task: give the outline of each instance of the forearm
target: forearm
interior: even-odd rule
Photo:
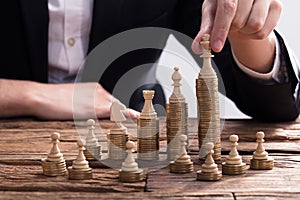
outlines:
[[[23,116],[32,115],[32,110],[30,109],[32,101],[30,93],[31,92],[31,88],[35,87],[36,82],[26,81],[12,80],[4,79],[0,79],[0,117],[6,117]]]
[[[257,72],[262,73],[267,73],[272,70],[275,54],[275,36],[272,32],[267,38],[260,40],[251,39],[247,39],[243,38],[244,36],[237,32],[235,32],[228,35],[232,50],[239,62],[245,66]]]

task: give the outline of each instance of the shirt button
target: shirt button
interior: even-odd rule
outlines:
[[[69,38],[67,42],[68,42],[69,46],[74,46],[75,44],[75,39],[73,38]]]

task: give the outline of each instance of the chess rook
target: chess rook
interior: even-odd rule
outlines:
[[[43,171],[43,174],[47,176],[56,176],[65,175],[67,171],[66,168],[66,163],[64,159],[63,155],[60,151],[59,146],[59,142],[60,134],[56,132],[51,135],[52,143],[52,147],[49,154],[48,153],[47,158],[42,159],[41,162],[42,167]]]
[[[167,150],[168,160],[175,160],[175,157],[179,154],[180,144],[179,137],[183,134],[187,136],[188,136],[188,107],[186,101],[185,103],[185,98],[182,94],[180,88],[181,84],[180,82],[182,78],[181,74],[179,73],[179,69],[180,68],[176,67],[174,69],[174,73],[172,74],[173,86],[173,91],[170,97],[169,98],[169,102],[166,106],[167,114],[167,120],[166,118],[167,126]],[[188,148],[189,143],[187,139],[187,143],[186,148]]]
[[[201,69],[197,80],[196,81],[196,91],[198,111],[198,130],[199,150],[200,148],[199,157],[201,159],[205,159],[204,148],[201,148],[203,144],[205,144],[208,142],[214,142],[214,152],[213,157],[216,162],[221,162],[221,141],[220,136],[221,132],[219,110],[218,82],[217,75],[212,67],[211,62],[211,58],[214,57],[211,53],[210,41],[209,40],[209,35],[205,34],[202,39],[201,44],[203,51],[202,58],[203,56],[203,65]]]
[[[86,159],[84,155],[84,151],[85,149],[83,141],[79,140],[77,141],[78,149],[78,154],[76,159],[72,162],[72,166],[68,167],[68,178],[71,179],[81,180],[92,179],[92,170],[89,166],[89,162]]]
[[[137,147],[138,156],[137,154],[138,159],[143,160],[150,161],[159,159],[159,121],[157,117],[157,114],[153,107],[152,100],[154,96],[155,91],[151,90],[143,90],[143,96],[145,100],[143,108],[140,114],[140,116],[137,120],[137,139],[138,149]]]
[[[273,169],[274,165],[274,160],[272,157],[268,156],[268,152],[266,152],[264,147],[263,146],[264,139],[265,135],[264,132],[260,131],[256,133],[256,139],[257,137],[256,143],[257,141],[257,147],[253,154],[252,158],[250,160],[250,167],[251,169],[262,170],[268,170]]]
[[[193,172],[194,170],[193,163],[190,158],[186,151],[186,146],[187,136],[182,134],[179,138],[180,142],[180,149],[175,161],[171,161],[170,164],[170,171],[174,173],[186,173]]]
[[[134,158],[133,155],[133,150],[135,147],[135,146],[134,142],[130,141],[129,140],[126,144],[127,152],[127,156],[125,160],[122,164],[122,166],[120,170],[119,171],[119,180],[122,182],[138,182],[143,180],[146,178],[146,174],[144,170],[139,168],[137,163],[136,163]]]
[[[208,153],[207,154],[206,159],[204,164],[202,164],[202,170],[197,171],[197,180],[208,181],[217,181],[221,179],[222,178],[222,174],[221,171],[218,170],[218,168],[217,164],[215,164],[212,154],[214,153],[213,148],[214,148],[214,144],[211,142],[209,142],[205,144],[205,149],[206,149]]]
[[[242,163],[242,158],[239,154],[237,150],[238,143],[237,143],[239,138],[238,137],[237,135],[231,135],[229,138],[229,139],[231,143],[231,149],[229,154],[225,161],[225,162],[222,163],[222,170],[223,174],[232,175],[238,175],[246,173],[246,165],[243,161]]]
[[[124,160],[124,159],[126,155],[126,143],[128,140],[128,135],[127,128],[121,123],[127,119],[125,117],[121,111],[126,109],[125,105],[124,105],[119,101],[115,100],[112,104],[110,110],[110,120],[115,123],[114,124],[112,128],[110,130],[107,136],[108,140],[108,158],[111,160]]]
[[[101,145],[99,144],[98,140],[95,136],[94,134],[95,126],[95,122],[93,119],[89,119],[88,121],[87,119],[88,130],[89,128],[88,133],[85,140],[86,142],[84,153],[85,156],[88,161],[91,161],[100,160],[102,155]]]

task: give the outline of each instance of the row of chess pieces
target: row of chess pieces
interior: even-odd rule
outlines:
[[[86,142],[80,139],[77,141],[78,149],[78,154],[75,160],[72,161],[72,165],[67,168],[65,160],[59,148],[60,133],[54,133],[51,135],[52,143],[52,147],[47,157],[42,159],[41,162],[43,170],[43,174],[47,176],[63,176],[67,174],[69,179],[83,180],[88,179],[92,179],[92,169],[89,165],[89,160],[96,160],[96,157],[86,157],[86,155],[92,156],[92,153],[87,151],[86,146]],[[205,144],[206,154],[205,160],[201,167],[201,170],[197,171],[197,180],[210,181],[214,181],[221,180],[222,174],[233,175],[238,175],[246,173],[247,167],[243,161],[237,150],[238,142],[238,135],[231,135],[229,139],[231,143],[231,149],[229,154],[221,166],[222,170],[219,169],[213,158],[214,149],[214,143],[210,142]],[[135,143],[132,141],[126,141],[126,156],[122,163],[121,168],[119,171],[119,180],[122,182],[138,182],[144,180],[147,174],[146,169],[139,168],[138,164],[135,160],[133,153],[135,148]],[[174,161],[170,161],[169,167],[171,173],[189,173],[194,171],[194,164],[191,159],[186,150],[186,143],[188,139],[186,135],[182,134],[179,138],[180,142],[179,152]],[[273,158],[268,155],[263,146],[264,138],[264,132],[261,131],[256,133],[257,142],[257,146],[250,161],[250,169],[263,170],[269,170],[273,168],[274,164]],[[94,120],[89,119],[87,124],[91,125],[94,124]]]

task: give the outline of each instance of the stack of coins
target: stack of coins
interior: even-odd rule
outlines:
[[[171,161],[170,164],[170,171],[174,173],[187,173],[192,172],[194,171],[193,162],[192,163],[189,154],[188,156],[185,147],[186,146],[187,136],[182,134],[179,138],[180,143],[179,147],[180,146],[179,154],[177,154],[177,158],[175,161]]]
[[[126,144],[127,152],[127,156],[125,160],[122,164],[122,168],[119,171],[119,180],[122,182],[136,182],[143,181],[146,177],[146,172],[142,169],[139,168],[137,163],[136,163],[132,153],[135,146],[134,142],[130,141],[129,140]]]
[[[77,158],[73,161],[72,166],[68,167],[68,178],[71,179],[81,180],[92,179],[92,170],[89,166],[89,164],[84,155],[83,151],[85,150],[83,142],[80,140],[77,141],[77,142],[79,149]]]
[[[152,101],[155,92],[152,90],[145,90],[144,89],[143,94],[145,101],[144,106],[140,114],[140,118],[137,119],[137,142],[138,146],[137,150],[138,154],[138,159],[143,160],[151,161],[152,160],[158,160],[159,158],[159,120],[153,106]]]
[[[181,94],[181,90],[180,89],[181,84],[180,82],[182,78],[178,67],[173,68],[175,71],[172,76],[173,83],[174,89],[173,87],[173,92],[169,98],[169,102],[166,106],[167,114],[167,120],[166,118],[167,124],[167,150],[168,160],[175,160],[175,157],[179,154],[180,144],[179,137],[183,134],[187,136],[188,138],[188,106],[186,102],[185,101],[185,97]],[[187,144],[186,149],[188,149],[188,147],[189,143],[187,139]]]
[[[221,179],[222,178],[222,174],[221,171],[218,170],[218,166],[215,163],[212,156],[213,154],[213,152],[214,144],[211,142],[205,144],[206,149],[208,152],[205,162],[202,166],[202,170],[197,171],[197,180],[208,181],[217,181]]]
[[[67,171],[66,168],[66,163],[63,157],[63,155],[60,151],[58,144],[59,142],[60,134],[58,133],[53,133],[51,136],[53,146],[52,147],[49,154],[48,153],[47,158],[42,159],[41,162],[42,167],[43,171],[43,174],[47,176],[58,176],[65,175]]]
[[[196,93],[198,105],[198,116],[199,120],[198,125],[198,130],[199,150],[200,148],[199,157],[201,159],[205,159],[204,147],[202,149],[202,145],[208,142],[214,142],[214,152],[213,157],[216,162],[219,162],[221,159],[221,141],[220,136],[221,132],[219,110],[218,82],[217,75],[212,67],[211,62],[212,57],[210,43],[208,34],[205,34],[202,39],[201,44],[203,49],[203,53],[201,57],[203,57],[203,66],[196,81]]]
[[[268,156],[268,152],[266,152],[263,146],[264,139],[265,135],[264,132],[260,131],[256,133],[257,142],[258,144],[256,150],[253,154],[252,158],[250,160],[250,167],[251,169],[264,170],[269,170],[273,169],[274,165],[274,160],[273,158]]]
[[[246,163],[242,162],[242,159],[237,150],[237,144],[238,146],[237,140],[238,142],[238,136],[236,135],[231,135],[229,139],[231,143],[231,150],[228,157],[226,158],[225,162],[222,163],[222,170],[223,174],[232,175],[238,175],[246,173]]]
[[[116,127],[112,129],[111,129],[109,134],[107,135],[108,141],[108,158],[112,160],[122,160],[125,158],[126,154],[126,142],[127,142],[129,137],[127,131],[127,129],[123,127],[124,128],[120,128]]]
[[[86,143],[85,147],[84,154],[87,160],[90,161],[100,160],[102,155],[101,146],[98,142],[98,139],[95,137],[94,132],[95,126],[95,122],[93,119],[89,119],[88,121],[87,119],[87,125],[89,126],[88,130],[89,129],[88,133],[86,137]]]

